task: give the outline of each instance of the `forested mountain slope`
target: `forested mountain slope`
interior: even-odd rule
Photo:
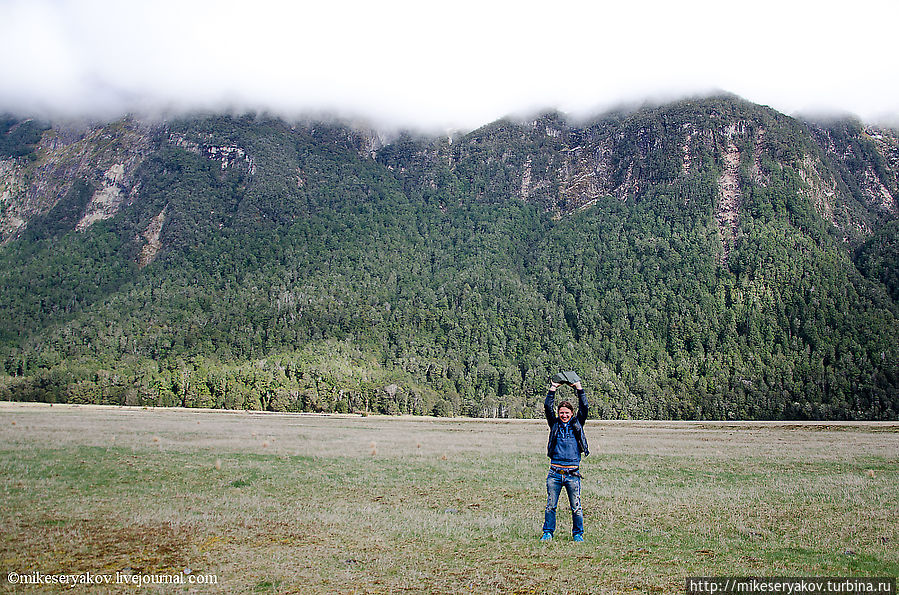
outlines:
[[[899,219],[899,134],[849,121],[806,123],[732,97],[717,97],[609,114],[581,123],[550,113],[528,121],[503,120],[454,138],[403,134],[393,139],[338,123],[290,122],[264,117],[211,116],[152,123],[132,119],[80,129],[7,118],[1,123],[0,392],[10,399],[302,410],[521,416],[539,415],[546,376],[561,368],[575,368],[590,386],[595,413],[604,417],[895,419],[899,413]]]

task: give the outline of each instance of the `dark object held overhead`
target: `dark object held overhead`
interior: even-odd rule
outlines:
[[[572,385],[581,381],[578,375],[573,371],[566,371],[564,372],[560,372],[554,375],[551,380],[555,383],[560,384],[568,384]]]

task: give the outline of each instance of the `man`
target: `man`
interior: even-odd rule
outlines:
[[[573,541],[583,542],[584,522],[580,499],[581,490],[579,468],[581,453],[586,457],[589,453],[587,442],[583,429],[583,425],[587,419],[588,407],[585,391],[577,374],[573,372],[560,372],[551,379],[544,405],[546,418],[550,428],[550,433],[547,451],[550,461],[550,467],[546,482],[547,490],[547,500],[542,540],[547,541],[552,540],[556,525],[556,510],[562,487],[566,489],[572,513],[572,527]],[[576,417],[571,402],[563,401],[554,411],[554,402],[556,391],[562,383],[571,386],[577,391],[578,405]]]

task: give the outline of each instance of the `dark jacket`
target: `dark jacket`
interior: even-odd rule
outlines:
[[[583,425],[587,419],[588,409],[588,404],[585,391],[582,389],[577,391],[578,401],[577,415],[570,420],[573,433],[577,441],[579,450],[585,456],[589,456],[589,451],[586,437],[583,429]],[[559,430],[560,421],[557,416],[554,406],[555,391],[549,391],[544,402],[545,414],[550,429],[550,433],[547,451],[549,457],[552,457]]]

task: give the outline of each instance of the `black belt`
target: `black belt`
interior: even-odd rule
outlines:
[[[579,472],[579,468],[575,467],[576,468],[564,468],[556,467],[551,465],[549,470],[559,473],[563,475],[571,475],[577,477],[581,477]]]

